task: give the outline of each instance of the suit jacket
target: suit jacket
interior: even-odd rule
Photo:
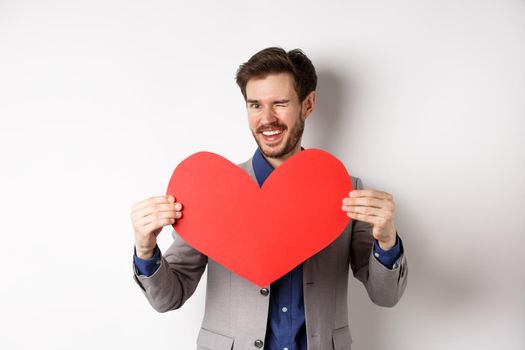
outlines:
[[[208,267],[205,313],[197,341],[197,350],[238,350],[262,348],[265,337],[269,306],[269,296],[267,291],[242,278],[191,247],[174,231],[174,242],[163,255],[158,269],[151,277],[139,276],[134,268],[134,278],[155,310],[163,312],[179,308],[194,292],[207,265]],[[303,263],[303,286],[308,348],[310,350],[347,350],[351,348],[351,337],[348,320],[347,294],[349,270],[350,266],[354,276],[363,283],[372,301],[377,305],[391,307],[397,303],[404,291],[407,279],[407,263],[404,254],[400,257],[399,264],[391,270],[383,266],[372,254],[373,238],[370,225],[353,219],[337,239],[324,249]],[[251,159],[239,165],[256,181]],[[360,179],[352,177],[353,187],[357,189],[363,188]],[[265,288],[271,291],[271,285]]]

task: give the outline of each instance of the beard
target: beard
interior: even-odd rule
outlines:
[[[305,120],[301,117],[302,115],[302,108],[295,124],[291,126],[289,131],[287,125],[277,122],[260,126],[254,133],[252,130],[252,134],[259,148],[264,156],[268,158],[282,158],[289,154],[294,150],[301,139],[304,131]],[[257,134],[261,133],[264,130],[271,129],[278,128],[288,131],[288,136],[283,145],[276,146],[269,150],[264,148],[264,144],[257,139]]]

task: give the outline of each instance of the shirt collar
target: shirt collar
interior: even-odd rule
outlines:
[[[264,157],[261,152],[259,148],[257,148],[252,159],[252,164],[257,181],[261,188],[265,181],[274,169],[268,161]]]

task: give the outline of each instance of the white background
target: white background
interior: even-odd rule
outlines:
[[[247,125],[243,99],[233,79],[238,66],[261,48],[277,45],[287,49],[302,48],[314,62],[319,76],[317,109],[307,123],[303,146],[320,147],[338,156],[353,175],[363,178],[365,186],[391,192],[397,201],[397,227],[404,240],[409,264],[409,284],[403,299],[394,309],[382,309],[370,303],[361,285],[353,278],[350,287],[350,320],[355,349],[524,349],[525,312],[524,236],[525,230],[525,1],[486,1],[259,1],[22,1],[0,0],[0,238],[0,349],[193,349],[203,314],[205,279],[183,309],[165,314],[155,313],[131,278],[133,238],[129,216],[131,204],[150,196],[163,194],[172,171],[181,160],[198,150],[209,150],[241,163],[256,149]],[[171,240],[168,229],[161,235],[160,248],[166,249]]]

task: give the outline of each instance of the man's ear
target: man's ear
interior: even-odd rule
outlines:
[[[311,91],[307,96],[302,103],[303,117],[305,119],[313,112],[316,102],[316,93],[315,91]]]

